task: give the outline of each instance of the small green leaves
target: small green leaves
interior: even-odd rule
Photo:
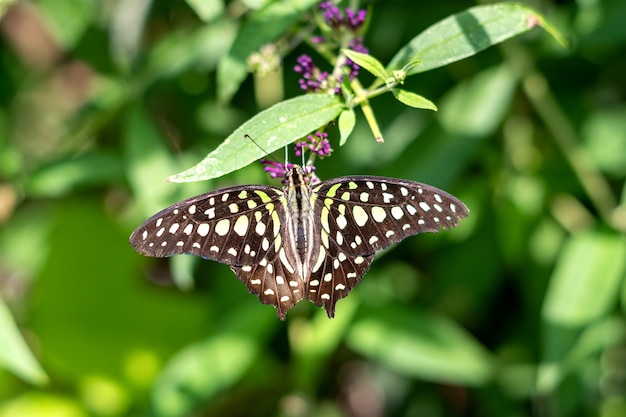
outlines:
[[[348,137],[354,129],[356,118],[354,110],[350,109],[345,109],[340,115],[338,121],[338,126],[340,134],[340,146],[343,146],[346,142]]]
[[[185,182],[205,180],[222,176],[245,166],[273,151],[291,143],[333,120],[339,115],[343,108],[341,102],[335,97],[323,94],[310,94],[281,102],[258,114],[246,122],[237,129],[216,149],[208,155],[199,163],[192,168],[167,179],[172,182]]]
[[[409,91],[404,90],[396,88],[391,90],[396,98],[396,99],[408,106],[416,108],[428,109],[430,110],[437,111],[437,107],[434,103],[422,96]]]
[[[375,76],[383,80],[388,79],[388,74],[384,67],[384,65],[374,57],[371,55],[358,52],[347,49],[343,49],[342,52],[351,60]]]

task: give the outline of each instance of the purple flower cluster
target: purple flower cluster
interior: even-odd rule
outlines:
[[[355,11],[349,8],[345,8],[345,14],[336,6],[334,5],[332,1],[325,1],[320,3],[319,7],[323,12],[324,22],[334,29],[338,29],[346,25],[350,30],[355,31],[363,24],[366,18],[367,12],[363,9]]]
[[[330,75],[328,71],[321,71],[314,63],[312,58],[307,55],[301,55],[297,60],[294,71],[302,76],[299,80],[300,88],[307,92],[331,91],[335,94],[341,94],[341,85],[344,76],[343,72],[334,76]],[[326,24],[333,29],[333,37],[339,38],[343,36],[338,33],[347,29],[353,33],[363,25],[367,14],[366,10],[354,11],[348,7],[343,11],[334,5],[332,1],[323,1],[319,6]],[[368,53],[368,49],[363,44],[363,37],[354,35],[347,47],[357,52]],[[353,81],[358,75],[359,68],[357,64],[346,58],[344,66],[348,68],[348,78]],[[333,47],[333,41],[324,36],[314,36],[311,40],[313,44],[323,48]]]
[[[295,156],[301,156],[305,150],[315,153],[320,157],[324,157],[330,155],[332,151],[330,144],[327,138],[328,134],[325,132],[321,132],[317,131],[314,135],[308,135],[307,139],[299,141],[295,145]]]
[[[294,71],[297,73],[302,74],[302,78],[299,79],[299,85],[302,90],[312,92],[324,89],[327,86],[329,74],[325,71],[320,71],[315,65],[311,57],[307,55],[302,55],[297,59],[297,63],[294,67]]]

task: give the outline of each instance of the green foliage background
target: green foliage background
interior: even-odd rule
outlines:
[[[301,94],[292,68],[299,53],[315,54],[303,44],[285,58],[282,76],[255,82],[250,78],[233,90],[228,71],[215,75],[236,37],[242,24],[264,1],[221,2],[217,0],[149,1],[46,0],[0,3],[0,134],[0,416],[308,416],[454,416],[617,416],[626,415],[626,346],[624,342],[625,261],[626,89],[626,6],[622,0],[524,2],[538,9],[573,41],[568,50],[539,28],[460,62],[407,78],[404,88],[429,98],[439,107],[438,113],[404,107],[388,93],[370,102],[387,142],[377,144],[358,110],[356,128],[343,148],[332,137],[335,154],[317,165],[322,179],[351,174],[382,175],[423,181],[454,193],[470,207],[470,217],[455,231],[411,238],[380,254],[361,284],[337,305],[336,318],[328,321],[323,311],[303,301],[282,322],[243,287],[226,266],[185,257],[157,260],[138,256],[127,243],[131,231],[150,214],[180,199],[227,185],[268,181],[256,163],[211,182],[174,184],[163,180],[196,164],[234,130],[272,102]],[[475,5],[472,1],[418,2],[371,2],[371,20],[365,43],[383,64],[414,36],[441,19]],[[279,22],[269,20],[254,30],[272,30]],[[235,94],[227,104],[219,103],[218,97]],[[291,2],[305,9],[308,2]]]

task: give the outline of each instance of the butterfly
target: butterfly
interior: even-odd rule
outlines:
[[[284,188],[261,185],[246,185],[223,188],[176,203],[152,216],[133,232],[129,241],[138,253],[154,257],[166,257],[178,254],[190,254],[229,265],[233,272],[262,303],[274,305],[279,318],[284,320],[288,310],[302,299],[307,299],[324,308],[329,317],[333,317],[337,301],[346,296],[368,271],[376,252],[409,236],[424,232],[436,232],[458,226],[460,219],[468,216],[468,209],[461,201],[446,192],[429,185],[407,180],[374,176],[345,176],[311,184],[302,168],[294,166],[285,173]]]

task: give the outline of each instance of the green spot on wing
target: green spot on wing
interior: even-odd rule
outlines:
[[[336,193],[337,189],[343,184],[338,183],[338,184],[333,185],[328,191],[326,195],[327,197],[331,197],[331,198],[336,196]]]

